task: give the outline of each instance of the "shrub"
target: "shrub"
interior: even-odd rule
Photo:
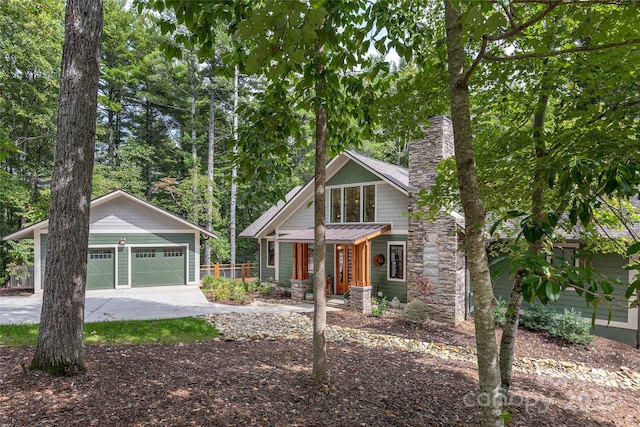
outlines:
[[[549,331],[554,325],[556,320],[557,312],[553,307],[542,304],[538,299],[534,303],[524,309],[522,314],[520,317],[520,324],[525,328],[536,331]]]
[[[506,322],[507,302],[503,298],[499,297],[495,300],[494,313],[495,323],[500,326],[504,326]]]
[[[228,289],[229,287],[229,294],[228,298],[236,302],[242,302],[246,300],[246,291],[244,286],[240,281],[235,283],[230,283]]]
[[[558,337],[572,344],[588,346],[593,342],[593,336],[591,333],[591,324],[583,319],[580,312],[572,308],[569,310],[565,309],[563,314],[556,320],[553,326],[549,329],[549,333],[553,336]]]
[[[261,285],[257,290],[260,294],[267,295],[272,294],[275,288],[274,288],[273,284],[269,282],[266,282],[261,284]]]
[[[385,297],[379,298],[375,298],[375,296],[372,300],[371,314],[375,317],[383,317],[388,308],[388,301]]]
[[[253,293],[257,291],[261,286],[261,282],[258,280],[253,281],[248,283],[247,282],[246,289],[248,293]]]
[[[422,300],[418,299],[413,299],[407,306],[404,311],[403,316],[405,320],[409,323],[414,325],[423,323],[429,318],[430,312],[429,308]]]

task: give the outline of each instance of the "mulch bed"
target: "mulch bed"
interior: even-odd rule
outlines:
[[[33,354],[33,349],[0,347],[0,425],[111,426],[182,425],[209,426],[417,426],[478,425],[479,411],[476,404],[477,370],[474,364],[444,360],[421,354],[328,343],[328,384],[317,384],[311,377],[312,344],[310,340],[284,341],[216,341],[182,345],[86,346],[85,355],[88,371],[85,375],[57,378],[24,370]],[[515,373],[509,405],[513,425],[532,426],[607,426],[640,424],[638,406],[640,392],[607,388],[580,381],[561,381],[547,377]],[[597,338],[593,349],[583,351],[558,345],[540,335],[522,331],[518,339],[517,354],[571,360],[579,359],[590,366],[599,367],[629,366],[636,371],[640,364],[640,352],[616,342]],[[457,328],[435,323],[419,328],[408,328],[396,315],[369,319],[351,312],[328,313],[328,323],[449,344],[474,345],[473,324],[469,321]]]

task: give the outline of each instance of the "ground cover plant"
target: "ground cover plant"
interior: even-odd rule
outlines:
[[[84,323],[84,344],[106,345],[127,344],[137,345],[148,344],[167,344],[200,342],[214,339],[218,334],[217,330],[203,318],[188,317],[175,319],[140,320]],[[19,325],[0,325],[0,345],[11,346],[33,346],[37,343],[38,329],[38,324],[23,324]]]
[[[327,385],[318,385],[311,377],[311,341],[298,339],[228,341],[216,339],[200,343],[86,346],[87,374],[58,378],[22,370],[21,364],[28,364],[33,347],[0,347],[0,425],[113,426],[191,425],[200,426],[305,426],[472,426],[479,425],[479,411],[474,397],[478,387],[477,367],[472,363],[387,348],[372,348],[353,343],[328,342],[330,380]],[[637,404],[640,391],[608,387],[574,379],[559,380],[554,377],[516,371],[514,375],[513,394],[509,407],[513,425],[532,426],[636,426],[640,421]],[[621,366],[640,367],[640,352],[626,345],[596,337],[593,346],[581,350],[560,345],[543,334],[522,330],[517,337],[516,358],[542,358],[578,362],[598,370],[618,371]],[[456,328],[432,321],[410,328],[399,314],[390,313],[382,317],[367,317],[346,311],[328,312],[328,324],[397,337],[474,348],[473,322],[465,322]]]

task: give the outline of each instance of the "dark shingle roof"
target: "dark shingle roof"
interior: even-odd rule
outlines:
[[[382,176],[389,181],[393,183],[405,191],[408,191],[409,185],[408,169],[401,166],[370,158],[352,151],[347,151],[348,155],[355,160],[366,166],[374,172]]]
[[[296,186],[286,194],[284,201],[280,200],[274,205],[270,208],[238,235],[238,237],[245,238],[253,238],[265,225],[271,221],[280,210],[302,187],[300,186]]]

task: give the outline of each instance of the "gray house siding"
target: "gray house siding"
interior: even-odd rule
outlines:
[[[383,223],[393,223],[393,230],[408,230],[408,216],[402,214],[407,212],[408,196],[404,194],[389,184],[378,184],[376,190],[376,222]]]
[[[292,231],[293,230],[301,230],[312,227],[314,222],[314,209],[313,205],[307,206],[307,203],[303,203],[298,209],[298,210],[279,227],[282,230]]]

